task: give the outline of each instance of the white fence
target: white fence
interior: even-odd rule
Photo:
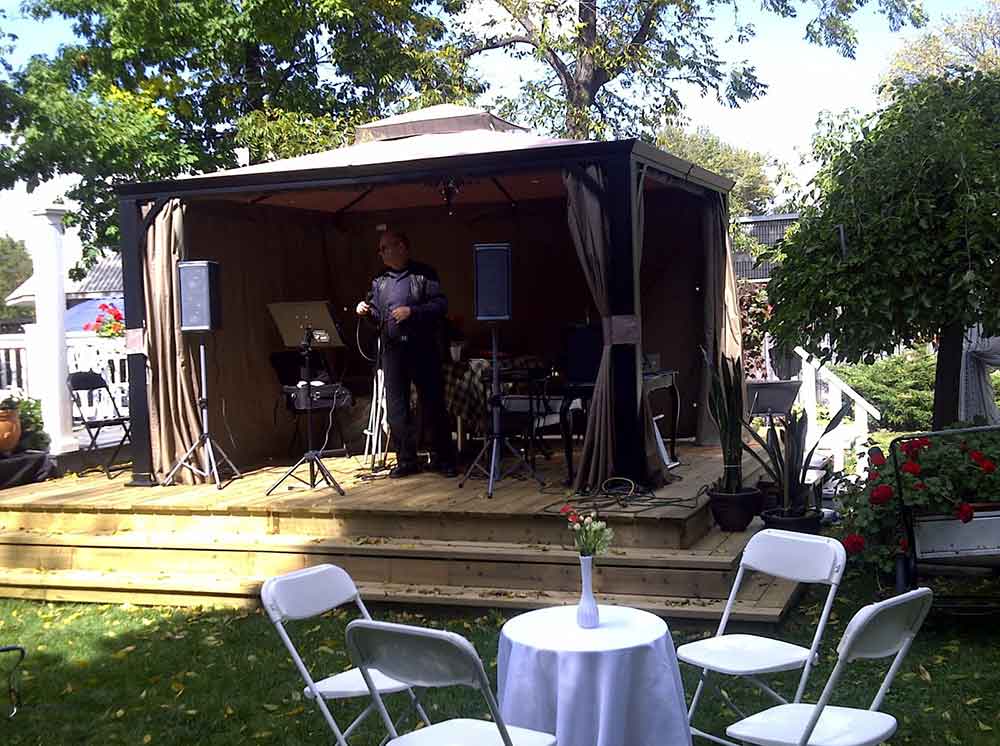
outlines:
[[[81,371],[94,371],[103,376],[122,415],[128,415],[128,388],[125,344],[123,338],[112,339],[100,337],[92,332],[66,332],[68,370],[72,372]],[[0,398],[10,395],[26,395],[40,399],[41,393],[32,385],[30,369],[31,354],[29,349],[34,332],[23,334],[0,335]],[[84,418],[89,420],[114,417],[114,408],[105,391],[80,393]],[[80,413],[74,405],[73,416],[75,420],[79,418]]]

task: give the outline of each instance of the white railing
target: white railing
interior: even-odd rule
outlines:
[[[125,344],[122,338],[113,339],[100,337],[92,332],[66,332],[68,372],[93,371],[103,376],[122,415],[128,415],[128,388]],[[0,335],[0,397],[25,394],[39,399],[42,393],[32,383],[29,366],[31,339],[33,335],[29,333]],[[105,391],[89,392],[81,392],[80,396],[84,418],[90,420],[114,417],[114,408]],[[73,415],[75,420],[81,413],[73,406]]]

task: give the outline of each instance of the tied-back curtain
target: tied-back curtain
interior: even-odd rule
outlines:
[[[148,395],[153,473],[159,482],[199,436],[200,424],[197,406],[198,391],[197,368],[190,346],[180,331],[179,291],[177,277],[177,263],[185,258],[184,216],[185,208],[178,199],[166,204],[148,229],[144,262],[144,288],[147,322],[145,340],[150,374]],[[178,482],[192,483],[193,475],[185,468],[175,476]]]
[[[989,424],[1000,424],[1000,410],[997,406],[993,387],[990,380],[990,370],[1000,368],[1000,337],[981,337],[981,328],[977,326],[970,329],[966,336],[965,347],[963,354],[960,382],[959,417],[963,421],[972,419],[977,416],[983,416]]]
[[[736,281],[729,244],[729,223],[727,200],[722,194],[711,193],[702,212],[702,229],[705,252],[704,324],[704,348],[710,361],[717,366],[723,356],[740,359],[742,355],[742,335]],[[698,405],[697,439],[699,443],[716,441],[719,435],[709,415],[708,400],[712,371],[706,366],[702,373],[701,390]]]
[[[600,365],[592,398],[583,449],[574,488],[578,491],[587,486],[600,486],[607,477],[614,473],[614,417],[610,383],[611,363],[610,307],[608,292],[608,250],[610,243],[609,219],[606,207],[607,178],[600,166],[589,165],[580,172],[565,171],[563,176],[567,194],[568,227],[586,280],[598,312],[604,321],[604,344]]]

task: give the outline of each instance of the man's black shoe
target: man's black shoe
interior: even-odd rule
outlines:
[[[404,478],[419,473],[420,469],[416,464],[401,464],[392,468],[388,474],[389,478],[393,479]]]

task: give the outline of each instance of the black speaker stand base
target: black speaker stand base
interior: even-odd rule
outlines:
[[[319,451],[307,451],[300,459],[283,474],[281,478],[267,490],[266,496],[270,496],[283,483],[290,478],[294,479],[310,488],[314,489],[322,484],[336,490],[341,496],[345,495],[345,491],[333,476],[323,462]],[[309,476],[308,481],[296,474],[297,470],[305,464],[309,464]]]

